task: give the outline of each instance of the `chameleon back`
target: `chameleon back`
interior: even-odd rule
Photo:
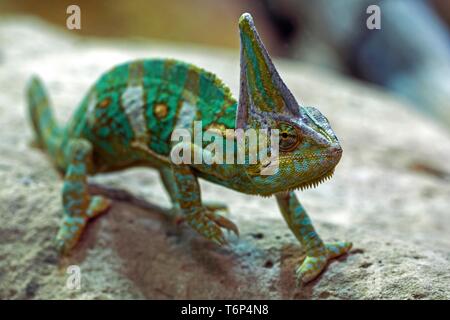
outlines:
[[[90,90],[81,103],[67,129],[67,138],[80,137],[89,140],[95,147],[94,153],[95,171],[110,171],[141,162],[157,165],[156,159],[149,159],[148,152],[136,152],[136,146],[149,149],[158,155],[168,157],[170,150],[172,131],[176,128],[192,128],[193,121],[202,121],[204,131],[213,125],[219,129],[234,128],[237,103],[230,91],[215,75],[193,65],[170,59],[149,59],[135,61],[119,65],[103,75]]]

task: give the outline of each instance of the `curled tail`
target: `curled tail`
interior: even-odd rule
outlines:
[[[61,151],[61,147],[63,134],[63,130],[58,125],[53,115],[50,105],[48,95],[39,77],[33,76],[30,80],[27,87],[27,95],[29,114],[35,133],[38,145],[47,151],[56,162],[59,163]]]

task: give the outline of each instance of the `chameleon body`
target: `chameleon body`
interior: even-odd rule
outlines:
[[[267,196],[275,196],[281,212],[289,227],[306,251],[306,257],[296,270],[297,278],[304,283],[316,278],[330,260],[347,252],[351,247],[351,243],[345,242],[324,243],[316,232],[305,210],[297,199],[294,190],[315,185],[331,176],[341,157],[342,149],[326,118],[316,108],[300,106],[279,76],[257,32],[250,14],[243,14],[239,21],[241,45],[240,101],[235,100],[228,89],[215,75],[193,65],[170,59],[152,59],[135,61],[120,65],[105,73],[91,88],[68,123],[63,128],[54,121],[46,91],[38,78],[31,78],[27,91],[30,115],[39,145],[51,156],[56,166],[64,175],[62,198],[64,213],[62,223],[56,238],[56,244],[63,254],[68,253],[77,243],[89,220],[108,209],[111,201],[102,196],[88,194],[87,176],[137,166],[149,166],[157,169],[170,197],[174,210],[197,232],[220,245],[227,243],[222,228],[238,233],[236,225],[220,214],[227,206],[202,203],[198,177],[244,193]],[[223,133],[228,129],[280,129],[279,142],[278,171],[272,175],[259,175],[263,163],[251,164],[247,161],[243,164],[174,164],[169,155],[175,146],[170,137],[175,129],[192,129],[194,121],[202,121],[202,130],[214,128]],[[198,151],[199,145],[184,141],[191,150]],[[199,150],[207,157],[207,150]]]

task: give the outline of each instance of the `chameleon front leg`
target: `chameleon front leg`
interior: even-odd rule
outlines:
[[[231,221],[215,212],[210,210],[202,204],[199,184],[197,178],[189,165],[181,164],[179,165],[172,165],[175,183],[177,187],[177,190],[175,198],[179,205],[182,216],[193,229],[206,238],[220,245],[226,244],[227,242],[221,228],[225,228],[234,232],[238,235],[238,227]]]
[[[88,192],[87,178],[88,170],[92,165],[92,148],[91,143],[86,140],[80,139],[71,139],[66,150],[66,156],[68,165],[65,175],[62,193],[62,198],[64,213],[63,220],[56,238],[56,245],[61,254],[66,254],[76,245],[87,224],[88,220],[107,210],[110,205],[110,201],[102,196],[91,196]]]
[[[226,244],[227,242],[221,229],[222,228],[232,231],[237,235],[239,234],[237,226],[230,220],[217,213],[225,208],[225,206],[216,204],[210,205],[203,204],[201,200],[201,192],[197,176],[195,175],[193,167],[197,170],[201,170],[206,172],[212,168],[203,164],[197,165],[186,164],[184,163],[178,164],[172,163],[171,168],[173,175],[173,181],[176,186],[169,188],[175,191],[175,197],[173,198],[177,203],[183,219],[195,230],[206,238],[220,245]],[[194,144],[182,142],[173,148],[181,147],[184,150],[190,149],[194,152],[203,152],[203,156],[209,156],[208,151],[201,149]],[[164,183],[171,182],[170,178]]]
[[[340,242],[324,243],[316,232],[305,210],[298,200],[294,191],[280,193],[276,195],[277,202],[281,212],[289,227],[306,251],[306,259],[297,267],[296,272],[297,280],[306,283],[316,278],[325,268],[329,260],[340,256],[348,252],[352,248],[352,243],[348,242]]]
[[[178,192],[178,188],[175,179],[173,171],[170,167],[164,167],[159,170],[160,177],[167,192],[170,198],[172,206],[171,210],[175,219],[177,223],[182,222],[184,219],[183,215],[180,209],[179,201],[177,199],[176,195]],[[229,211],[227,205],[222,203],[210,202],[203,201],[202,203],[204,208],[209,212],[218,215],[219,212],[227,214]]]

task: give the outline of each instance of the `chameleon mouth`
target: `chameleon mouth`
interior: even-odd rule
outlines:
[[[315,160],[322,160],[325,158],[332,160],[325,165],[329,168],[323,168],[323,164],[316,163],[310,164],[311,171],[305,174],[301,174],[297,175],[293,173],[295,177],[291,183],[288,182],[282,190],[273,190],[271,187],[267,188],[263,191],[261,187],[255,184],[255,188],[259,191],[255,194],[265,197],[269,197],[279,192],[288,192],[298,190],[302,191],[311,188],[315,188],[320,184],[332,178],[335,168],[341,157],[342,153],[341,148],[331,150],[330,152],[312,156],[292,157],[294,156],[280,157],[274,160],[272,159],[261,166],[258,166],[256,172],[246,172],[252,182],[250,175],[251,176],[260,175],[262,171],[261,168],[266,169],[270,169],[271,166],[275,166],[276,168],[280,165],[286,164],[289,165],[294,161]],[[315,170],[316,174],[310,174],[314,172]],[[294,177],[286,179],[290,180]]]
[[[332,169],[320,176],[311,180],[304,182],[303,183],[299,185],[289,189],[288,191],[300,190],[302,191],[310,188],[314,188],[316,187],[327,180],[331,179],[334,173],[334,168],[332,168]]]
[[[314,188],[316,187],[327,180],[331,179],[334,173],[334,168],[332,168],[332,169],[318,177],[302,183],[303,184],[297,185],[295,185],[297,186],[288,188],[280,192],[289,192],[297,190],[301,190],[302,191],[310,188]],[[269,197],[279,192],[271,192],[269,193],[259,193],[260,196],[265,197]]]
[[[298,190],[299,189],[303,191],[310,188],[316,188],[320,184],[327,180],[331,179],[334,173],[335,167],[339,161],[342,155],[342,150],[339,146],[338,148],[334,148],[328,153],[322,154],[319,158],[327,157],[326,158],[334,159],[334,164],[329,170],[322,174],[309,180],[304,181],[300,184],[288,189],[290,191]]]

